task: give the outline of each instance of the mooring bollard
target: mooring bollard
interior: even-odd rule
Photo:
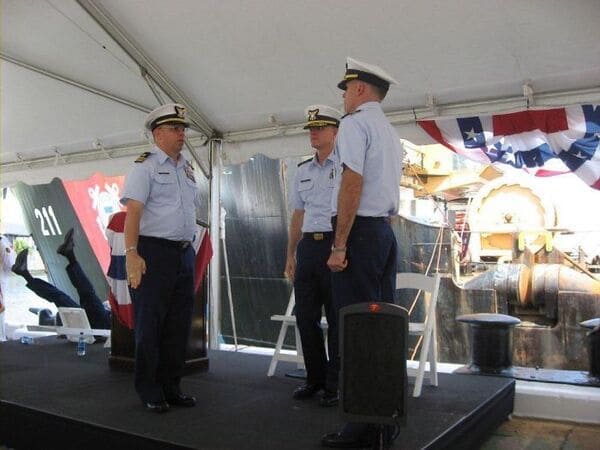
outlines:
[[[588,344],[589,366],[589,375],[592,377],[600,378],[600,318],[596,318],[579,323],[580,325],[592,331],[588,332]]]
[[[470,369],[474,371],[478,371],[482,373],[499,373],[512,366],[512,328],[522,322],[517,318],[503,314],[483,313],[462,315],[456,318],[460,322],[467,323],[470,327],[471,359]]]

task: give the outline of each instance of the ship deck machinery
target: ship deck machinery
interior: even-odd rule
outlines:
[[[441,362],[464,363],[470,360],[469,328],[455,320],[457,316],[475,313],[493,313],[506,314],[519,318],[522,322],[513,329],[513,365],[549,371],[546,378],[562,378],[564,374],[556,375],[557,369],[581,372],[570,377],[572,382],[590,384],[589,377],[580,375],[590,367],[586,336],[589,331],[579,323],[600,317],[600,281],[580,263],[553,246],[556,233],[556,214],[552,205],[529,186],[498,179],[489,183],[480,190],[465,212],[471,233],[467,258],[459,247],[466,240],[455,237],[446,227],[440,240],[440,228],[400,218],[397,237],[406,243],[401,249],[401,270],[425,271],[431,261],[436,261],[432,269],[449,274],[442,280],[438,302],[438,344]],[[400,298],[400,302],[410,308],[413,298]],[[470,270],[454,270],[460,264],[464,266],[467,259]],[[597,384],[600,380],[591,380],[591,384]]]

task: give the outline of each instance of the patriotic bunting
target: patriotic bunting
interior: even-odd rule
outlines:
[[[522,169],[537,176],[548,176],[572,172],[594,189],[600,189],[600,105],[588,104],[551,109],[539,110],[531,109],[512,113],[449,119],[418,121],[419,125],[435,140],[461,155],[484,164],[505,164]]]
[[[124,234],[125,210],[111,216],[105,233],[111,249],[111,258],[108,270],[107,279],[109,286],[109,293],[108,297],[112,311],[116,316],[119,322],[130,329],[134,329],[134,313],[127,282]],[[213,253],[209,234],[205,228],[197,224],[197,229],[192,245],[196,253],[195,264],[195,279],[194,286],[196,293],[201,286],[203,278]]]

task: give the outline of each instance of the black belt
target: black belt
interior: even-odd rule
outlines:
[[[356,216],[354,221],[365,222],[383,222],[390,223],[392,219],[388,216],[371,217],[361,216]]]
[[[180,250],[184,250],[191,245],[191,241],[183,240],[185,241],[177,241],[161,238],[150,236],[139,236],[139,241],[143,242],[147,242],[164,246]]]
[[[328,240],[332,238],[333,237],[333,233],[332,231],[329,231],[325,232],[307,232],[303,233],[303,237],[317,241],[321,241],[326,239]]]
[[[391,223],[391,217],[387,216],[372,217],[370,216],[360,216],[356,215],[354,221],[357,222],[382,222]],[[337,215],[332,217],[332,223],[337,223]]]

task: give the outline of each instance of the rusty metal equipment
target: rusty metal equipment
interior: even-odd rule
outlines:
[[[588,334],[589,367],[589,376],[600,380],[600,318],[590,319],[579,324],[583,327],[590,330]]]
[[[513,328],[513,362],[514,366],[580,371],[589,369],[586,341],[586,330],[579,326],[579,322],[600,316],[600,282],[591,274],[581,270],[559,251],[543,244],[535,254],[526,247],[522,252],[518,248],[518,235],[514,239],[515,263],[491,265],[488,271],[478,274],[465,284],[460,284],[451,276],[454,259],[446,236],[442,242],[437,270],[449,274],[441,280],[437,314],[438,326],[438,348],[441,361],[466,363],[470,356],[469,329],[456,321],[456,317],[464,314],[485,313],[505,314],[518,317],[522,322]],[[401,247],[401,271],[425,271],[434,249],[433,245],[439,232],[439,227],[421,224],[403,218],[395,225],[397,234],[408,244]],[[399,304],[409,308],[414,296],[399,297]],[[417,305],[416,315],[423,314]]]
[[[512,328],[522,322],[514,317],[502,314],[480,313],[478,314],[470,314],[457,317],[457,321],[469,324],[470,328],[471,357],[470,370],[476,372],[495,374],[500,373],[511,368],[512,364]]]

